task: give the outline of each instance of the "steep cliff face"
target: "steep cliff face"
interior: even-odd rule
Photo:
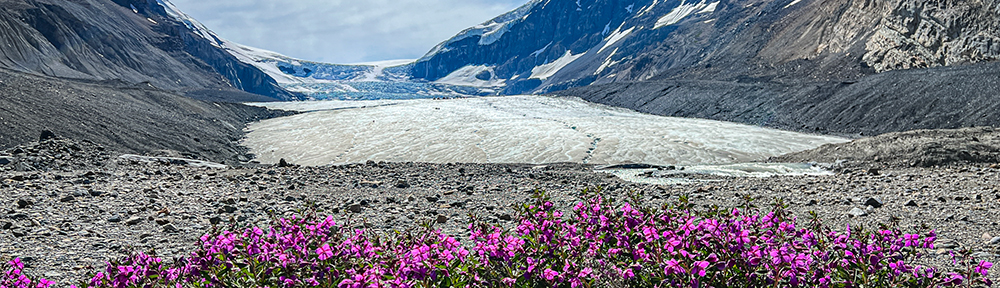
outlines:
[[[482,75],[506,80],[506,94],[548,92],[587,85],[655,80],[716,80],[720,81],[797,83],[804,81],[826,81],[855,80],[884,71],[970,64],[995,61],[999,52],[1000,3],[978,0],[951,1],[909,0],[726,0],[714,1],[670,0],[626,1],[604,0],[539,0],[491,21],[472,28],[441,44],[414,65],[413,76],[420,79],[435,80],[472,65],[490,66],[491,75]]]
[[[168,16],[162,7],[152,0],[3,0],[0,4],[0,66],[18,71],[57,77],[96,80],[109,80],[116,79],[131,83],[147,82],[161,89],[197,94],[205,90],[240,90],[282,100],[293,99],[299,96],[283,90],[268,76],[252,66],[238,61],[235,57],[212,47],[206,40],[194,36],[183,24]]]

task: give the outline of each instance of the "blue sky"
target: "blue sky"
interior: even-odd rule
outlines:
[[[241,44],[270,50],[301,59],[332,63],[352,63],[396,59],[414,59],[420,57],[434,46],[464,29],[486,21],[524,4],[528,0],[170,0],[181,10],[200,21],[221,36]]]

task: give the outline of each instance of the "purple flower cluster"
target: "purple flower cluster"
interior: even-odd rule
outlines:
[[[24,274],[24,266],[22,262],[19,258],[16,258],[6,263],[0,264],[0,288],[47,288],[54,284],[54,282],[41,278],[36,282],[30,279],[30,277]]]
[[[963,285],[992,285],[987,275],[992,263],[959,257],[970,269],[957,273],[913,264],[924,251],[934,247],[935,233],[909,234],[889,225],[872,231],[850,226],[841,233],[827,228],[815,217],[803,226],[780,205],[765,213],[749,206],[731,210],[697,211],[683,199],[680,204],[653,209],[640,207],[637,202],[615,203],[595,194],[564,213],[539,194],[534,204],[522,207],[517,228],[510,230],[474,221],[470,226],[470,239],[465,245],[452,237],[430,229],[416,233],[379,234],[335,224],[332,217],[321,218],[310,215],[277,220],[272,227],[213,232],[201,238],[198,250],[169,264],[155,257],[140,253],[114,263],[80,286],[89,287],[400,287],[937,287]]]

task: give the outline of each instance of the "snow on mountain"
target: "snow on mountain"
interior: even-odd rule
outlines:
[[[571,54],[571,51],[566,51],[565,55],[550,63],[545,64],[534,67],[531,71],[531,75],[528,79],[539,79],[544,80],[554,75],[562,69],[571,63],[575,61],[586,53],[582,53],[575,55]]]

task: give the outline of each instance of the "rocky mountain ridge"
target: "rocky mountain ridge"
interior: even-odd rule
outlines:
[[[245,92],[261,95],[273,100],[289,100],[301,98],[300,94],[290,93],[278,86],[274,80],[255,67],[241,62],[231,55],[214,47],[205,39],[194,34],[185,25],[169,15],[156,0],[93,0],[71,1],[41,0],[0,0],[0,46],[0,67],[22,72],[64,78],[104,81],[113,80],[129,83],[148,83],[157,88],[183,93],[196,98],[218,98],[222,100],[239,101],[255,97],[262,101],[266,98],[237,94]],[[239,96],[232,100],[225,96]]]

